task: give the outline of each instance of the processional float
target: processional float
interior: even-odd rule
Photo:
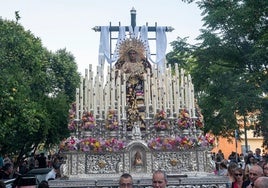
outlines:
[[[194,87],[190,75],[176,65],[172,67],[165,62],[166,32],[172,31],[172,27],[146,26],[136,26],[135,19],[135,10],[131,9],[131,26],[96,26],[93,30],[101,32],[99,62],[96,73],[93,72],[91,64],[81,79],[81,83],[76,92],[76,100],[72,105],[70,110],[68,127],[72,135],[62,142],[60,148],[67,158],[63,166],[62,175],[71,179],[80,178],[94,179],[112,177],[117,177],[126,171],[136,177],[151,177],[152,172],[159,169],[165,171],[169,175],[183,175],[190,176],[211,173],[213,169],[209,152],[213,146],[214,138],[208,134],[204,135],[202,131],[204,125],[202,116],[194,98]],[[152,60],[153,53],[150,52],[148,32],[155,33],[156,46],[155,61]],[[116,43],[113,54],[111,48],[113,36],[112,32],[118,32]]]

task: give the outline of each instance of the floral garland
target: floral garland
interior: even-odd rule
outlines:
[[[170,127],[169,126],[167,119],[166,121],[167,116],[166,112],[163,110],[161,110],[155,115],[154,120],[154,127],[157,131],[166,130]]]
[[[76,102],[72,103],[71,108],[69,111],[69,115],[68,118],[69,120],[68,125],[68,129],[71,131],[75,131],[76,129],[76,124],[74,120],[75,120],[76,107],[76,103],[74,103]]]
[[[211,136],[207,134],[206,136],[201,135],[196,138],[194,137],[184,136],[180,137],[178,136],[174,138],[168,137],[169,138],[164,138],[160,137],[152,139],[149,141],[148,142],[148,147],[153,150],[160,151],[176,151],[194,148],[199,147],[206,147],[213,146],[215,141],[214,137]]]
[[[106,125],[105,126],[107,130],[114,131],[119,129],[118,117],[117,116],[116,110],[110,109],[108,112],[106,121]]]
[[[84,130],[91,130],[95,128],[96,124],[95,119],[92,113],[88,111],[84,111],[82,117],[82,127],[80,127]]]
[[[86,138],[81,140],[79,143],[79,147],[81,151],[86,152],[100,153],[109,152],[118,152],[124,149],[126,145],[122,140],[119,140],[115,138],[112,138],[107,140],[100,138],[99,139],[93,138],[89,137],[91,138]]]
[[[126,142],[119,139],[113,138],[108,139],[98,138],[94,138],[90,137],[80,140],[72,136],[61,142],[59,147],[61,151],[74,151],[79,150],[83,152],[99,153],[114,152],[119,152],[126,148]],[[197,137],[186,136],[168,137],[165,138],[161,137],[154,138],[148,141],[147,144],[150,149],[157,151],[180,151],[188,149],[197,148],[202,148],[214,146],[215,138],[209,134],[201,135]]]
[[[186,129],[192,126],[193,124],[193,122],[189,114],[188,110],[184,109],[183,109],[181,110],[180,111],[180,112],[178,116],[178,127],[181,129]]]
[[[60,144],[59,149],[62,151],[71,151],[76,150],[79,148],[77,147],[79,142],[80,142],[79,139],[73,136],[69,137],[68,138],[63,140]]]

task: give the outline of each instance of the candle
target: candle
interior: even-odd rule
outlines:
[[[115,80],[115,71],[116,70],[112,69],[111,82],[111,108],[114,109],[115,109],[115,83],[116,85]]]
[[[117,91],[116,89],[117,93],[117,110],[118,118],[118,122],[120,122],[121,110],[121,99],[120,101],[121,97],[121,74],[119,70],[118,69],[118,74],[116,82],[117,84]]]
[[[79,88],[76,88],[76,117],[74,118],[79,119],[79,105],[80,107],[79,102]]]
[[[82,76],[79,78],[81,79],[80,88],[80,107],[79,116],[80,114],[79,119],[81,119],[84,107],[83,104],[84,102],[83,97],[84,93],[83,89],[85,88],[83,88],[84,80]]]
[[[90,63],[89,68],[89,80],[88,93],[89,91],[88,95],[89,97],[88,96],[89,104],[89,108],[91,112],[93,109],[93,77],[92,66]]]
[[[126,108],[126,76],[124,72],[123,77],[122,92],[122,111],[123,119],[127,118],[126,117],[125,106]]]

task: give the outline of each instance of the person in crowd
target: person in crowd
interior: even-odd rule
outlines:
[[[243,153],[242,152],[239,156],[240,160],[240,163],[239,164],[242,169],[245,169],[245,159],[244,161],[245,158]]]
[[[263,171],[262,167],[261,167],[258,165],[254,165],[250,168],[249,173],[249,186],[248,184],[247,188],[256,188],[254,187],[255,181],[256,179],[262,176],[263,176]]]
[[[245,154],[244,159],[245,163],[247,162],[249,157],[252,156],[253,156],[253,151],[250,150]],[[246,165],[247,164],[245,164],[245,165]]]
[[[248,156],[245,166],[245,174],[247,178],[249,175],[249,171],[251,167],[257,164],[257,161],[253,155],[249,155],[251,156]]]
[[[5,181],[0,180],[0,188],[6,188],[6,186],[4,182]]]
[[[238,164],[235,162],[230,162],[227,168],[228,172],[229,182],[233,182],[235,180],[234,177],[234,169],[238,168]]]
[[[167,184],[167,176],[165,172],[160,170],[158,170],[153,173],[152,184],[153,188],[166,188]]]
[[[220,164],[224,159],[224,155],[221,149],[219,149],[215,157],[215,160],[216,170],[218,173]]]
[[[264,162],[263,165],[263,172],[264,176],[268,177],[268,162]]]
[[[254,188],[267,188],[268,186],[268,177],[260,177],[256,179],[254,183]]]
[[[57,174],[59,174],[61,164],[58,162],[53,162],[52,166],[52,170],[47,174],[45,179],[46,181],[55,180],[57,178]]]
[[[35,167],[35,157],[34,153],[31,153],[28,159],[29,170],[36,168]]]
[[[0,171],[4,165],[4,163],[3,158],[1,153],[0,156]]]
[[[28,166],[27,160],[23,160],[25,161],[22,161],[19,167],[19,173],[22,174],[22,175],[27,173],[29,169]]]
[[[228,175],[228,171],[226,163],[223,161],[219,164],[219,166],[218,175],[221,176],[227,176]]]
[[[240,168],[242,167],[238,167],[236,168],[235,168],[233,172],[234,172],[233,174],[234,180],[231,185],[231,188],[246,188],[247,185],[248,187],[249,183],[250,182],[245,181],[244,169]]]
[[[3,167],[1,171],[0,172],[0,179],[11,179],[14,177],[11,177],[13,172],[13,165],[10,163],[6,163]]]
[[[3,165],[8,164],[6,163],[12,164],[12,163],[11,159],[10,159],[8,154],[5,154],[3,160]]]
[[[18,176],[13,183],[12,188],[36,188],[37,184],[37,180],[36,177],[32,176],[28,176],[24,175],[26,176]]]
[[[39,168],[46,168],[47,166],[47,161],[44,153],[41,153],[39,157],[37,158],[39,166]]]
[[[42,181],[38,184],[38,188],[49,188],[49,185],[47,181],[44,180]]]
[[[131,188],[133,187],[133,179],[131,175],[127,173],[125,173],[121,175],[119,182],[119,187],[122,188],[126,188],[124,187]]]
[[[239,155],[235,152],[232,152],[229,156],[228,158],[229,162],[234,162],[239,163],[240,161]]]
[[[254,155],[255,159],[259,162],[262,161],[261,150],[260,148],[256,148],[255,150],[255,154]]]

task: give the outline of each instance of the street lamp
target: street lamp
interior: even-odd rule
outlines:
[[[248,144],[247,131],[247,119],[245,115],[244,114],[244,119],[243,117],[244,123],[244,128],[245,142],[245,148],[247,154],[248,152]]]

